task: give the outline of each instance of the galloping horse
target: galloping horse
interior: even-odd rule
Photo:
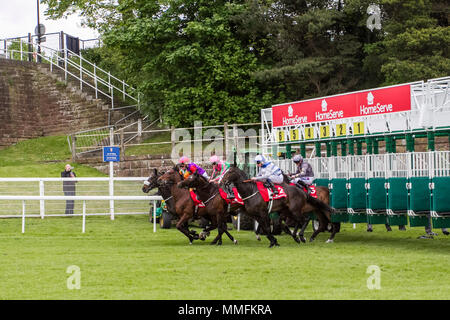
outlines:
[[[224,176],[222,180],[223,183],[233,183],[244,200],[245,209],[248,214],[257,221],[266,235],[270,242],[270,247],[278,246],[277,239],[271,234],[268,205],[262,197],[256,185],[253,181],[247,181],[247,174],[235,166],[232,166]],[[318,230],[324,229],[326,222],[325,211],[332,211],[329,206],[318,200],[309,196],[298,188],[285,183],[281,184],[288,197],[275,200],[273,202],[272,210],[278,212],[280,216],[292,218],[299,225],[301,221],[301,215],[307,205],[312,205],[317,213],[319,219],[320,225]],[[315,232],[311,238],[314,239],[318,232]],[[295,238],[295,234],[292,236]]]
[[[331,234],[327,242],[333,242],[335,235],[340,229],[340,223],[331,222],[331,211],[328,210],[324,212],[327,219],[327,223],[324,231],[327,229],[328,223],[331,223]],[[318,199],[329,206],[330,202],[330,192],[328,188],[324,186],[316,186],[316,190],[317,198]],[[299,233],[299,237],[304,241],[304,232],[309,223],[311,219],[309,215],[308,215],[306,220],[301,229]],[[309,204],[304,209],[304,213],[311,213],[315,212],[315,207]],[[284,182],[289,184],[291,179],[285,174],[283,176]],[[293,233],[297,232],[298,227],[296,227]],[[303,191],[302,188],[299,189]]]
[[[188,237],[191,245],[194,240],[199,239],[198,235],[197,235],[188,229],[188,221],[194,217],[195,209],[195,205],[188,190],[179,188],[177,184],[184,180],[179,172],[177,165],[156,179],[158,183],[163,189],[169,190],[174,200],[174,211],[180,218],[176,226],[178,230]],[[212,244],[215,244],[224,232],[235,244],[237,242],[226,229],[222,223],[218,224],[222,218],[218,216],[223,213],[214,211],[205,207],[199,207],[197,212],[198,216],[204,217],[212,223],[204,231],[208,232],[216,228],[219,228],[219,235],[213,240]],[[204,240],[204,237],[199,238]]]
[[[190,188],[195,188],[199,199],[205,204],[207,212],[216,213],[217,217],[217,224],[219,233],[215,240],[210,244],[214,244],[217,242],[218,246],[222,244],[222,234],[225,232],[236,245],[238,240],[234,240],[227,230],[227,219],[230,213],[238,210],[241,205],[237,204],[230,204],[230,208],[225,200],[221,197],[218,184],[208,182],[205,178],[197,173],[194,173],[185,180],[178,183],[178,187],[187,189]],[[210,232],[213,228],[206,227],[205,232]]]

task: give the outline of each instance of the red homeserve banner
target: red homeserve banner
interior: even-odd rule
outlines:
[[[327,97],[306,101],[273,106],[272,109],[272,127],[293,126],[308,123],[330,121],[345,118],[384,114],[411,110],[411,93],[410,84],[398,86],[371,90],[362,92],[352,93],[337,96]]]

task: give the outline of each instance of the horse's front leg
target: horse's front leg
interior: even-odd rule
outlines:
[[[312,218],[308,215],[305,222],[304,222],[300,231],[298,235],[301,241],[304,243],[306,242],[306,240],[304,236],[304,233],[311,219]],[[297,225],[296,228],[295,232],[297,231],[298,227]]]
[[[195,239],[191,234],[188,228],[188,222],[190,218],[190,215],[186,213],[185,213],[176,224],[176,228],[181,232],[188,238],[191,245],[194,239],[195,241]],[[198,235],[197,238],[198,240]]]
[[[265,214],[267,215],[265,218],[260,216],[255,217],[255,220],[260,224],[262,229],[266,235],[270,242],[270,246],[269,247],[271,248],[275,246],[279,246],[279,245],[276,238],[272,235],[272,233],[270,229],[270,224],[269,219],[267,213]]]

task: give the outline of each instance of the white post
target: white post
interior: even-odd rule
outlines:
[[[156,202],[157,201],[153,200],[153,232],[156,232]]]
[[[45,200],[40,200],[40,211],[41,219],[44,219],[45,213]],[[45,195],[44,182],[43,180],[40,180],[39,183],[40,196],[44,196]]]
[[[125,84],[124,80],[122,80],[123,88],[123,101],[125,101]]]
[[[98,95],[97,82],[96,70],[96,66],[94,63],[94,75],[95,89],[95,93],[96,99],[98,99]]]
[[[65,67],[65,80],[67,84],[67,66],[68,52],[66,48],[66,50],[64,59]]]
[[[239,213],[237,217],[237,231],[240,231],[240,220],[241,214]]]
[[[109,194],[110,196],[114,196],[114,182],[113,177],[114,179],[113,168],[113,161],[110,161],[109,164]],[[111,220],[114,220],[114,200],[110,200],[110,208]],[[110,146],[114,146],[114,133],[113,128],[110,128]]]
[[[22,233],[26,232],[25,231],[25,200],[22,200]]]
[[[85,233],[85,227],[86,211],[86,202],[87,201],[83,200],[83,208],[82,215],[83,213],[82,220],[82,233]]]
[[[82,84],[83,80],[82,76],[83,78],[82,71],[82,60],[81,51],[80,54],[80,89],[81,91],[83,86]]]
[[[142,135],[142,118],[139,118],[138,121],[138,138],[141,139]]]

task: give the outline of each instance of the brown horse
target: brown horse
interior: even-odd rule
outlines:
[[[211,244],[215,244],[217,242],[218,246],[222,244],[222,233],[228,233],[227,228],[227,220],[230,214],[238,210],[241,205],[237,204],[232,204],[229,206],[221,196],[219,190],[219,186],[215,183],[209,182],[202,176],[197,173],[194,173],[184,180],[178,183],[178,187],[187,189],[190,188],[194,188],[196,193],[201,201],[206,205],[206,211],[217,214],[217,222],[219,234]],[[206,233],[213,229],[207,228]],[[231,240],[236,244],[237,244],[237,240]]]
[[[327,219],[326,226],[324,231],[328,229],[328,224],[331,224],[331,234],[327,242],[328,243],[333,242],[335,235],[340,229],[340,223],[331,222],[331,213],[333,212],[328,210],[324,212]],[[330,202],[330,192],[328,188],[324,186],[316,186],[316,190],[317,198],[321,201],[329,206]],[[304,208],[304,213],[308,213],[307,217],[305,222],[304,222],[300,231],[298,235],[303,242],[305,242],[304,236],[304,232],[309,223],[310,219],[309,213],[314,213],[315,209],[313,205],[309,204]],[[285,174],[283,174],[284,182],[289,184],[291,179]],[[296,226],[294,232],[295,234],[298,230],[298,226]],[[301,186],[297,186],[301,190],[303,191],[303,188]]]
[[[309,205],[315,210],[320,222],[319,231],[323,229],[326,223],[325,211],[331,211],[330,207],[324,203],[306,194],[298,188],[285,183],[281,184],[288,197],[279,199],[273,201],[271,209],[269,209],[269,203],[265,202],[260,194],[256,185],[253,181],[248,181],[246,173],[233,165],[228,171],[222,179],[223,183],[233,183],[244,200],[245,209],[248,214],[258,222],[262,230],[270,242],[270,247],[278,246],[278,242],[271,232],[270,227],[269,211],[277,211],[283,219],[290,218],[297,222],[297,225],[300,225],[302,221],[301,215]],[[318,232],[313,235],[311,239],[314,239]]]
[[[220,240],[223,233],[227,234],[231,241],[237,244],[237,242],[226,229],[226,225],[222,223],[222,212],[217,212],[207,207],[199,207],[198,209],[197,216],[205,218],[211,222],[200,235],[199,237],[188,230],[188,221],[193,218],[196,210],[194,202],[191,197],[189,191],[178,187],[178,184],[184,180],[179,171],[177,165],[175,167],[166,172],[157,179],[158,184],[163,188],[167,188],[173,197],[174,201],[174,210],[179,219],[176,226],[178,230],[188,237],[191,245],[194,240],[201,238],[203,240],[210,231],[218,228],[219,232],[218,236],[213,240],[212,244],[216,244]]]

